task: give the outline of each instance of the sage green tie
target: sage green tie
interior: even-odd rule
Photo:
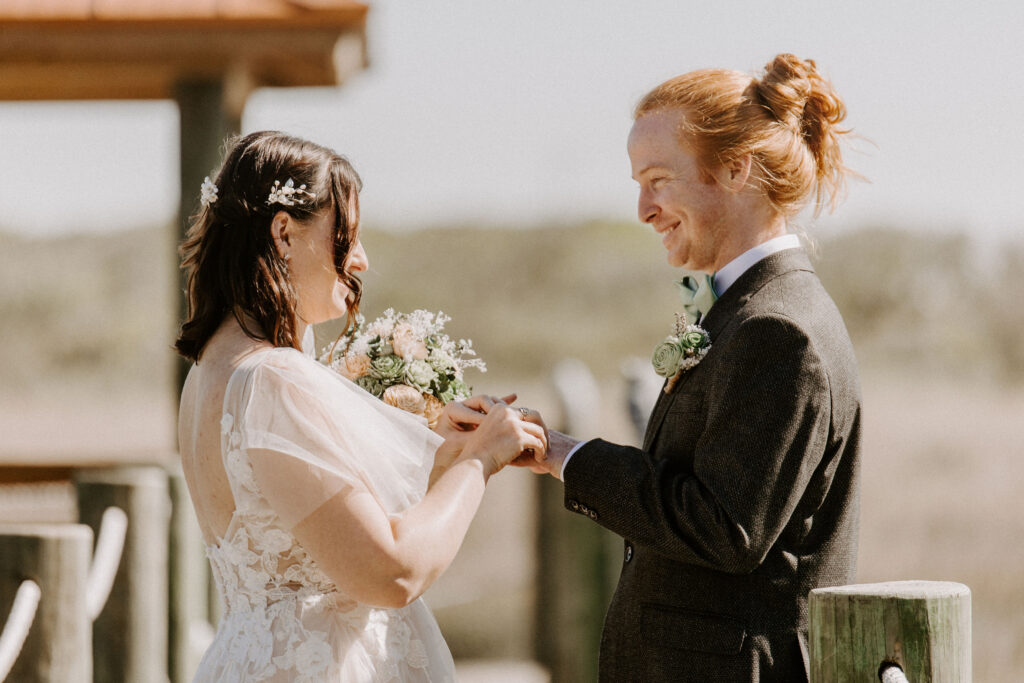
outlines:
[[[711,308],[718,297],[714,289],[713,276],[700,271],[685,271],[686,275],[676,283],[681,297],[686,318],[689,324],[696,324]]]

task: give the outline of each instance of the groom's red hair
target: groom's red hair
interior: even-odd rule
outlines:
[[[695,153],[706,170],[750,154],[756,171],[752,175],[761,185],[766,197],[783,216],[790,217],[798,213],[810,195],[815,193],[816,213],[825,205],[833,209],[843,195],[847,170],[843,165],[839,141],[841,136],[849,132],[837,126],[846,117],[844,104],[827,80],[821,76],[812,60],[802,60],[791,54],[779,54],[767,65],[760,79],[741,72],[722,69],[697,70],[671,79],[659,85],[642,98],[634,112],[634,118],[665,109],[677,109],[685,112],[680,141]]]

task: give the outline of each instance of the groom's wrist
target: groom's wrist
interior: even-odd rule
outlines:
[[[550,473],[562,481],[566,463],[568,458],[583,442],[559,432],[552,430],[549,433],[548,455],[547,453],[548,466]]]
[[[583,441],[578,441],[565,456],[561,463],[559,475],[559,479],[564,482],[566,470],[571,459],[587,442]]]

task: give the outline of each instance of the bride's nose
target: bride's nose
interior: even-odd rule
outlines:
[[[368,257],[361,241],[358,240],[349,257],[348,264],[348,270],[352,271],[361,272],[366,271],[369,265],[368,261]]]

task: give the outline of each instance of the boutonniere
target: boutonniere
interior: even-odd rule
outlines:
[[[693,368],[704,358],[711,346],[711,340],[706,330],[695,324],[687,324],[680,315],[676,314],[675,332],[658,344],[653,353],[652,363],[657,374],[669,379],[663,391],[670,393],[683,372]]]

